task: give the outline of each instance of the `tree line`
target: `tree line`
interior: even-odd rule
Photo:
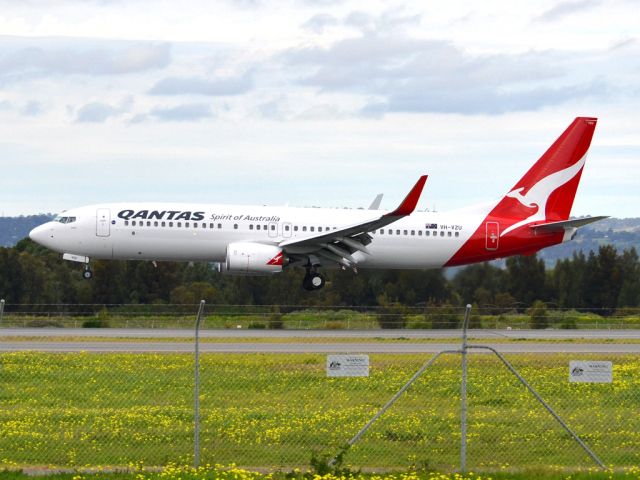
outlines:
[[[192,304],[204,299],[210,304],[251,305],[352,306],[379,306],[462,305],[469,303],[488,310],[504,311],[510,309],[523,310],[539,300],[554,308],[576,308],[611,314],[623,307],[640,307],[640,262],[635,248],[619,252],[611,245],[601,246],[597,252],[577,253],[571,258],[558,261],[555,268],[546,269],[543,261],[534,255],[507,258],[505,269],[489,263],[472,264],[447,277],[442,269],[425,271],[407,270],[361,270],[356,274],[349,270],[326,270],[327,286],[320,291],[308,292],[301,288],[302,269],[293,269],[268,277],[238,277],[222,275],[207,263],[148,262],[134,261],[93,261],[94,278],[88,282],[81,277],[82,266],[62,260],[59,255],[24,239],[13,248],[0,248],[0,296],[9,304]]]

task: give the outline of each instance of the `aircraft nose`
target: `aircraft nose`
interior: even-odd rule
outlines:
[[[48,224],[43,224],[31,230],[29,234],[29,238],[35,242],[41,245],[45,245],[47,241],[51,236],[50,228],[49,228]]]

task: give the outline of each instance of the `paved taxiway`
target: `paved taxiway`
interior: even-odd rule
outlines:
[[[461,345],[451,341],[460,337],[460,330],[425,331],[421,330],[382,331],[378,330],[354,331],[285,330],[275,331],[253,330],[203,330],[200,335],[204,338],[231,338],[235,341],[215,342],[202,342],[200,348],[202,352],[225,353],[434,353],[442,350],[457,349]],[[143,353],[147,352],[186,353],[193,352],[193,342],[172,342],[165,339],[193,337],[193,330],[140,329],[0,329],[0,351],[87,352],[120,352]],[[540,330],[473,330],[469,332],[473,344],[484,344],[506,353],[640,353],[640,343],[621,343],[621,341],[640,338],[640,330]],[[74,341],[62,340],[47,340],[42,337],[74,337]],[[410,340],[425,338],[441,340],[436,342],[417,343]],[[248,342],[243,339],[257,337],[271,340],[267,342]],[[81,337],[104,337],[104,341],[82,341]],[[366,341],[368,339],[403,339],[395,342]],[[512,339],[517,341],[492,343],[497,338]],[[128,341],[109,341],[109,338],[127,337]],[[339,343],[330,342],[327,338],[342,338]],[[589,339],[590,343],[579,343],[580,338]],[[22,339],[12,341],[10,337],[22,337]],[[272,341],[279,338],[287,340],[282,342]],[[353,342],[343,341],[353,337]],[[615,338],[616,343],[606,342]],[[154,337],[162,341],[153,341]],[[23,337],[34,337],[30,340]]]
[[[373,330],[269,330],[247,329],[203,329],[200,333],[201,338],[300,338],[304,339],[323,338],[368,338],[437,339],[441,338],[445,339],[460,338],[462,331],[458,329],[444,330]],[[95,337],[116,338],[120,337],[133,338],[193,338],[194,331],[190,329],[142,329],[102,328],[1,328],[0,337]],[[483,339],[499,338],[536,340],[553,339],[599,339],[603,340],[614,339],[622,340],[629,339],[640,339],[640,330],[542,330],[472,329],[468,331],[469,337]]]

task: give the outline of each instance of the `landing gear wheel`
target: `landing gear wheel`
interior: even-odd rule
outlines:
[[[311,291],[321,289],[325,284],[325,280],[324,276],[316,272],[306,274],[303,280],[303,288],[308,291]]]
[[[93,274],[91,269],[87,266],[82,274],[84,279],[89,280],[93,277]]]

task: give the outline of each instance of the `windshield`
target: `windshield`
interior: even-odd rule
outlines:
[[[52,220],[55,222],[64,223],[62,224],[72,223],[76,221],[76,217],[68,216],[62,216],[58,215]]]

